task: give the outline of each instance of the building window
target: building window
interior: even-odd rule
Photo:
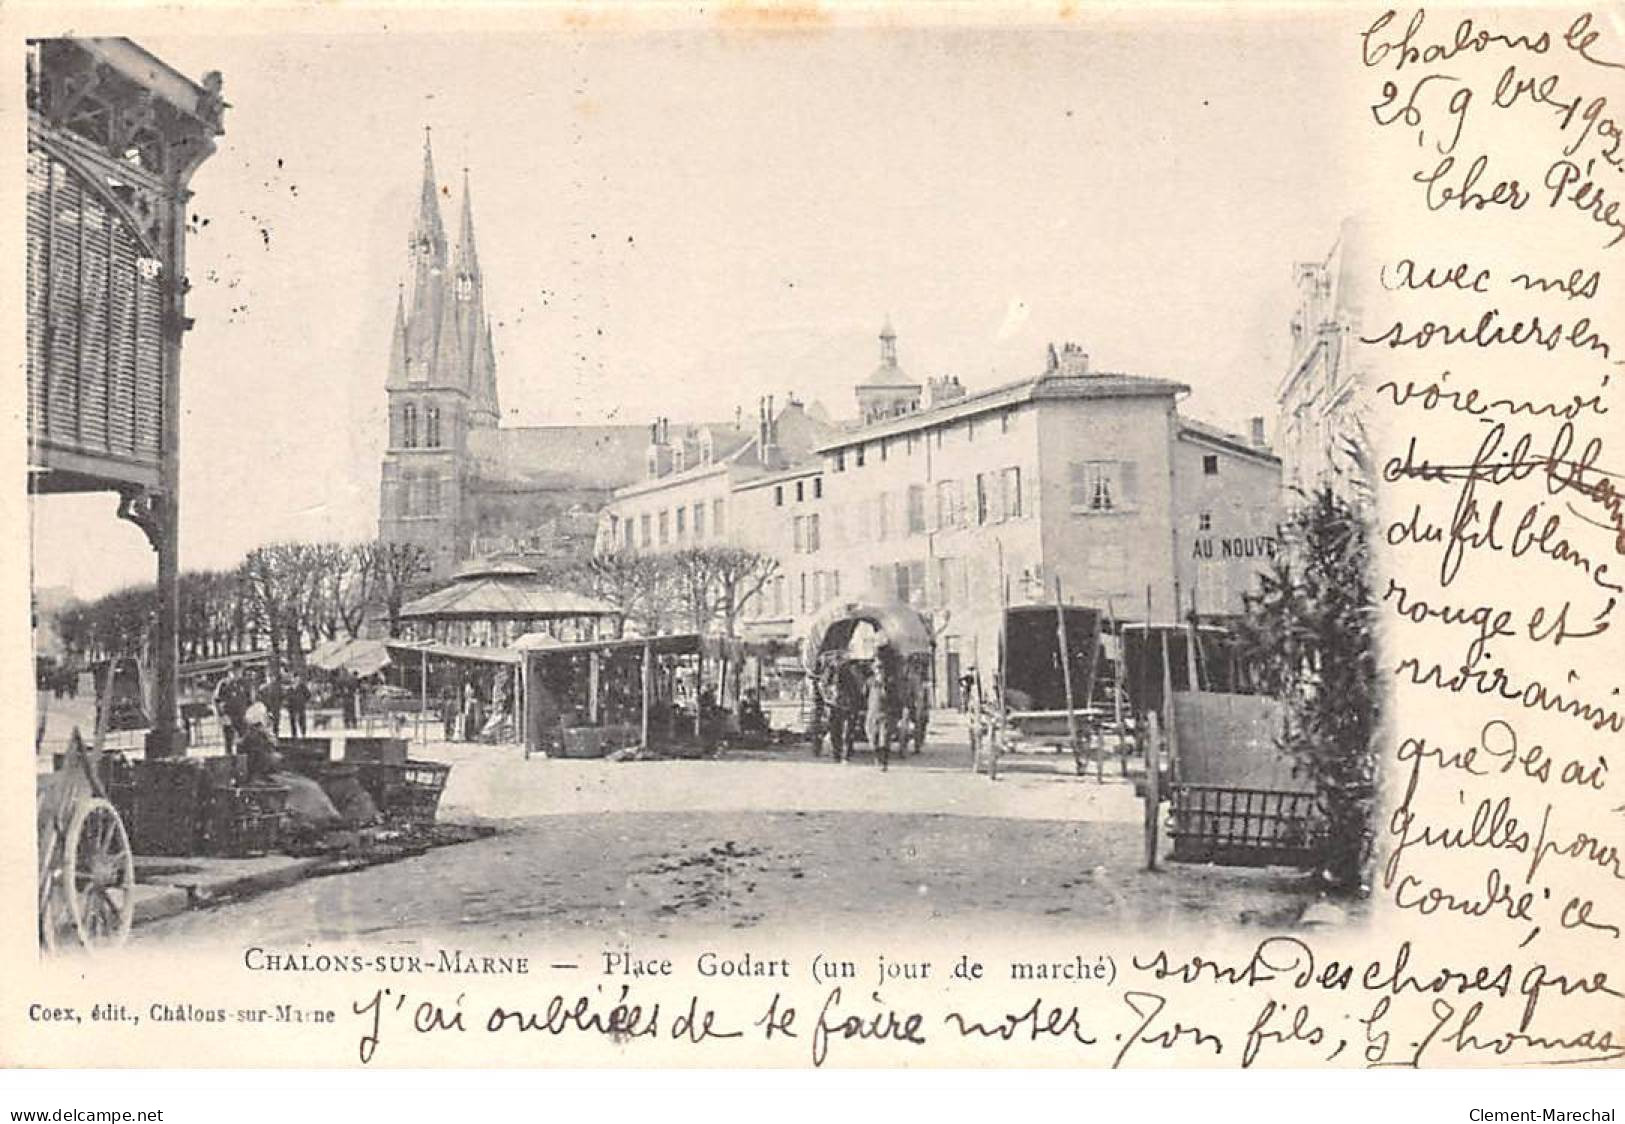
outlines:
[[[422,514],[430,516],[438,515],[440,511],[440,480],[439,476],[429,475],[424,480],[424,501]]]
[[[813,494],[815,499],[821,499],[823,493],[821,476],[813,479]]]
[[[1001,434],[1008,434],[1010,429],[1012,411],[1007,409],[1000,414],[1000,420]]]
[[[799,604],[801,613],[806,614],[808,610],[808,582],[806,573],[802,573],[799,578]]]
[[[943,446],[943,440],[945,429],[947,427],[941,427],[935,430],[935,445],[940,450]]]
[[[910,535],[924,533],[926,529],[926,498],[924,486],[916,484],[908,486],[906,504],[907,531]]]
[[[855,466],[859,468],[864,467],[865,463],[865,446],[859,443],[855,448]]]
[[[776,617],[782,617],[786,611],[786,578],[781,574],[775,578],[773,584],[773,612]]]
[[[402,415],[403,425],[403,434],[402,445],[407,448],[416,448],[418,443],[418,412],[415,404],[409,403],[403,407]]]
[[[816,513],[807,517],[807,552],[817,552],[820,548],[820,517]]]
[[[724,518],[724,499],[717,499],[713,501],[712,508],[711,533],[714,538],[721,538],[725,533]]]
[[[635,547],[635,523],[629,516],[625,521],[624,528],[624,545],[629,550]]]
[[[687,509],[683,506],[678,506],[675,510],[675,529],[677,538],[680,540],[684,538],[686,533],[686,519]]]
[[[835,458],[835,472],[845,472],[845,451],[837,451]]]
[[[884,541],[891,535],[891,497],[889,493],[881,493],[876,498],[876,518],[877,540]]]
[[[986,474],[978,473],[975,478],[975,489],[976,521],[978,525],[985,525],[989,520],[990,515],[989,500],[989,491]]]
[[[784,491],[782,485],[776,485],[774,489],[774,502],[776,507],[782,507],[784,503]]]
[[[795,484],[795,493],[796,503],[804,502],[805,498],[804,481],[798,480]]]
[[[1212,519],[1211,512],[1205,511],[1198,514],[1198,530],[1204,532],[1211,531],[1212,527]]]
[[[805,531],[805,517],[797,515],[792,518],[792,527],[793,549],[797,554],[805,551],[806,536]]]
[[[1070,468],[1070,497],[1072,510],[1076,513],[1105,513],[1133,509],[1135,501],[1136,466],[1130,462],[1102,461],[1071,462]]]
[[[1219,457],[1213,454],[1203,455],[1203,471],[1204,475],[1212,476],[1219,474]]]
[[[840,596],[840,573],[838,570],[829,572],[829,595],[832,599]]]
[[[967,442],[974,442],[975,436],[975,418],[967,419],[966,426],[966,430]]]
[[[426,430],[425,446],[431,448],[437,448],[441,446],[440,425],[440,411],[437,405],[429,405],[426,410],[425,426]]]
[[[880,458],[882,462],[888,461],[888,452],[889,440],[883,437],[879,443]]]
[[[1009,519],[1020,518],[1023,514],[1020,466],[1011,466],[1002,470],[1002,484],[1004,511],[1005,518]]]
[[[918,438],[917,433],[911,432],[906,435],[905,442],[905,450],[908,455],[912,455],[915,450]]]
[[[963,494],[959,481],[946,480],[938,482],[937,495],[937,511],[938,527],[945,529],[955,527],[961,523],[963,512]]]
[[[651,516],[647,514],[640,515],[640,537],[641,545],[645,547],[650,546],[652,541],[651,534]]]
[[[926,593],[925,586],[925,563],[921,561],[896,563],[894,570],[895,587],[897,599],[904,604],[916,605],[923,601]]]
[[[663,510],[658,513],[658,543],[663,546],[668,544],[669,538],[669,511]]]
[[[693,504],[693,515],[692,520],[694,537],[698,540],[704,536],[705,528],[704,520],[705,510],[704,502]]]
[[[815,571],[810,574],[811,583],[811,605],[815,608],[823,602],[822,578],[822,572]]]

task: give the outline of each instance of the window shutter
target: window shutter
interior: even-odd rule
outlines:
[[[1070,505],[1074,510],[1086,510],[1090,507],[1089,474],[1089,463],[1080,461],[1069,463]]]
[[[1120,463],[1120,487],[1117,499],[1119,507],[1123,509],[1135,509],[1138,505],[1138,482],[1137,463],[1130,461]]]

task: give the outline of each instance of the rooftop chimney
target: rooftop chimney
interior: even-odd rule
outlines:
[[[1059,374],[1076,376],[1089,374],[1090,357],[1078,344],[1067,342],[1061,349],[1056,361],[1056,368]]]

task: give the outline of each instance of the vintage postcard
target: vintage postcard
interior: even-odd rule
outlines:
[[[1625,1055],[1624,459],[1618,422],[1625,343],[1625,17],[1610,5],[726,5],[8,6],[3,18],[5,439],[4,821],[0,1060],[15,1066],[533,1067],[1615,1067]]]

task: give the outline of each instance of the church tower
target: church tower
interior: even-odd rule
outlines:
[[[415,542],[426,549],[435,578],[443,577],[470,553],[473,517],[467,503],[470,466],[467,437],[469,430],[496,428],[500,416],[491,328],[484,306],[483,280],[476,247],[468,173],[464,169],[461,213],[456,246],[448,246],[440,205],[441,188],[435,175],[430,139],[426,130],[418,211],[408,242],[408,281],[398,293],[386,383],[389,421],[388,444],[381,471],[379,535],[386,542]]]

